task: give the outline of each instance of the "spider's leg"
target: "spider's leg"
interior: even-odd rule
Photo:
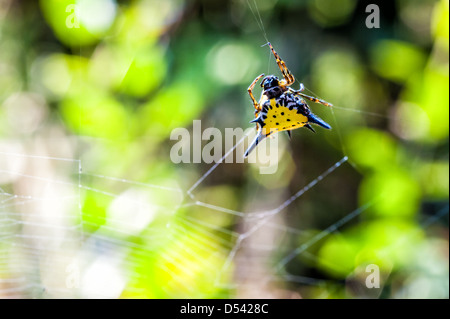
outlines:
[[[256,100],[253,94],[253,89],[256,84],[264,75],[265,74],[258,75],[248,88],[248,93],[252,101],[253,105],[255,109],[255,118],[257,118],[259,113],[260,113],[261,109],[260,103]],[[256,129],[258,129],[258,122],[256,125]]]
[[[261,108],[258,102],[255,98],[253,94],[253,89],[256,84],[264,75],[265,74],[258,75],[248,88],[248,93],[252,101],[253,105],[255,109],[255,114],[261,110]]]
[[[293,84],[295,82],[295,78],[294,77],[287,67],[285,63],[274,49],[270,42],[268,44],[272,52],[275,57],[277,63],[282,73],[286,83],[284,83],[285,86],[289,86]]]
[[[334,106],[330,103],[320,99],[306,95],[302,93],[297,93],[298,95],[307,99],[316,103],[320,103],[321,104],[329,107],[333,107]]]
[[[333,105],[330,103],[320,99],[306,95],[300,92],[304,90],[304,87],[302,83],[299,90],[294,90],[290,88],[290,90],[289,91],[295,94],[307,99],[316,103],[318,103],[322,104],[326,106],[332,107]]]

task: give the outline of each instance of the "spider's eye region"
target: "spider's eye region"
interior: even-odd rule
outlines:
[[[265,89],[263,90],[268,90],[275,87],[279,86],[279,82],[277,77],[275,76],[268,76],[262,81],[261,86]]]

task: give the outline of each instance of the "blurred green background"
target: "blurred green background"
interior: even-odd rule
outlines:
[[[366,6],[375,1],[287,0],[139,0],[56,0],[24,1],[0,0],[0,298],[448,298],[449,98],[449,1],[398,0],[380,3],[380,28],[366,27]],[[193,200],[185,193],[213,164],[171,162],[171,131],[177,127],[192,130],[193,120],[202,119],[202,128],[248,128],[254,112],[246,88],[261,73],[281,75],[265,43],[269,39],[299,83],[304,83],[309,93],[335,104],[333,109],[309,103],[313,111],[333,126],[333,131],[295,130],[291,143],[283,133],[279,137],[279,159],[276,174],[260,175],[260,163],[222,163],[195,188]],[[319,176],[318,183],[269,220],[250,214],[275,209]],[[365,284],[370,263],[380,267],[380,288],[368,289]],[[320,176],[346,155],[349,159],[324,179]]]

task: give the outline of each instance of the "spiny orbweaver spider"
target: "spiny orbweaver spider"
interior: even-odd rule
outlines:
[[[264,77],[261,83],[263,89],[259,103],[255,98],[253,94],[253,89],[256,84],[265,74],[261,74],[249,85],[248,92],[255,109],[255,119],[250,122],[256,124],[256,128],[259,129],[257,135],[245,153],[244,158],[258,145],[260,141],[274,133],[281,131],[287,131],[290,139],[291,135],[291,130],[303,127],[307,128],[314,132],[316,132],[310,124],[315,124],[331,130],[331,126],[314,114],[311,111],[306,103],[302,98],[331,107],[332,104],[317,98],[300,93],[304,90],[304,86],[301,82],[299,90],[295,90],[290,87],[295,81],[294,77],[288,69],[284,62],[274,49],[269,41],[269,46],[274,56],[284,78],[280,81],[276,76],[272,75]]]

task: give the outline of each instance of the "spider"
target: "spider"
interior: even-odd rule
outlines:
[[[283,75],[283,79],[279,80],[276,76],[272,75],[266,76],[262,74],[255,78],[255,79],[248,88],[248,92],[255,109],[255,119],[250,123],[256,123],[257,135],[245,153],[244,158],[258,145],[260,141],[274,133],[285,130],[291,139],[291,130],[304,127],[314,132],[316,132],[310,124],[315,124],[327,129],[331,129],[330,125],[314,114],[313,114],[303,98],[318,103],[331,107],[332,104],[320,99],[300,93],[304,90],[304,86],[301,82],[299,90],[289,87],[295,82],[295,78],[286,66],[285,62],[281,58],[274,49],[270,42],[267,42]],[[253,94],[253,90],[256,84],[262,77],[264,77],[261,83],[263,89],[259,103],[255,98]]]

